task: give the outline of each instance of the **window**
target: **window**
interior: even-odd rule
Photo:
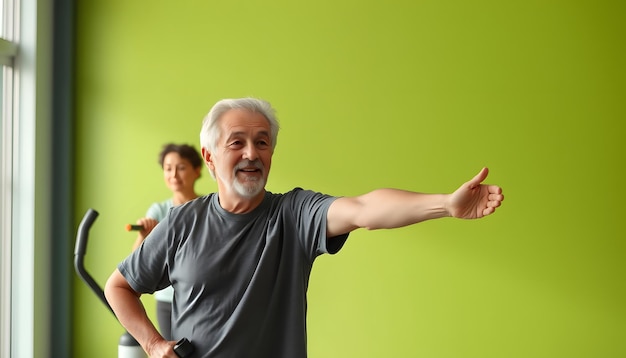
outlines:
[[[35,152],[48,153],[51,139],[46,136],[51,125],[50,115],[51,51],[52,44],[51,15],[52,0],[0,0],[0,82],[0,122],[0,283],[0,358],[48,356],[50,348],[50,290],[46,274],[50,271],[50,237],[49,233],[50,201],[46,194],[50,191],[46,175],[35,176],[36,172],[47,174],[48,160],[35,161]]]
[[[15,119],[13,110],[14,90],[14,72],[13,65],[17,49],[14,41],[14,1],[3,1],[0,5],[0,64],[3,68],[0,72],[0,118],[1,122],[0,131],[0,172],[1,176],[0,189],[0,357],[10,357],[11,337],[11,288],[12,282],[11,278],[12,272],[12,229],[13,183],[13,128]]]

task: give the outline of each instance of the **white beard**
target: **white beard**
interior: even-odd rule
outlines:
[[[265,178],[261,177],[251,177],[242,181],[239,180],[237,174],[238,170],[245,167],[250,165],[255,166],[263,172],[265,170],[261,162],[257,160],[253,162],[247,161],[244,160],[234,167],[233,172],[233,179],[231,183],[231,186],[236,193],[244,198],[250,199],[256,196],[263,191],[265,186],[266,182]],[[215,172],[216,177],[220,177],[219,173]]]
[[[258,195],[264,188],[265,184],[265,180],[262,178],[257,179],[245,180],[244,182],[240,182],[236,176],[235,176],[232,183],[232,186],[236,193],[245,198],[249,199],[254,197]]]

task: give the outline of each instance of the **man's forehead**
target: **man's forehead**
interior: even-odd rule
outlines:
[[[224,133],[229,135],[233,133],[249,133],[250,131],[257,132],[265,132],[269,133],[270,126],[268,121],[263,114],[246,110],[236,109],[232,109],[223,114],[220,124]]]

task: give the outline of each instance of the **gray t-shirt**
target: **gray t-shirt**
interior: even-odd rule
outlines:
[[[327,210],[336,197],[297,188],[285,194],[266,193],[264,201],[251,212],[244,214],[233,214],[221,208],[217,194],[211,194],[171,209],[169,213],[155,228],[142,245],[120,264],[118,268],[134,290],[143,293],[151,293],[171,284],[174,288],[172,334],[175,339],[187,337],[197,350],[193,357],[256,357],[291,358],[306,357],[306,296],[311,268],[316,257],[324,253],[337,253],[346,241],[348,233],[331,239],[326,236]]]
[[[164,201],[152,204],[149,208],[146,214],[146,217],[152,218],[160,222],[167,214],[170,208],[174,206],[172,197]],[[165,288],[154,293],[154,297],[157,301],[161,301],[171,303],[173,299],[173,288],[169,286]]]

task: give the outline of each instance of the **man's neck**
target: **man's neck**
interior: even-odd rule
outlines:
[[[227,211],[236,214],[242,214],[247,213],[253,210],[261,204],[264,199],[266,191],[262,190],[259,194],[251,198],[245,198],[235,193],[231,192],[227,192],[220,190],[218,194],[219,203],[222,208]]]

